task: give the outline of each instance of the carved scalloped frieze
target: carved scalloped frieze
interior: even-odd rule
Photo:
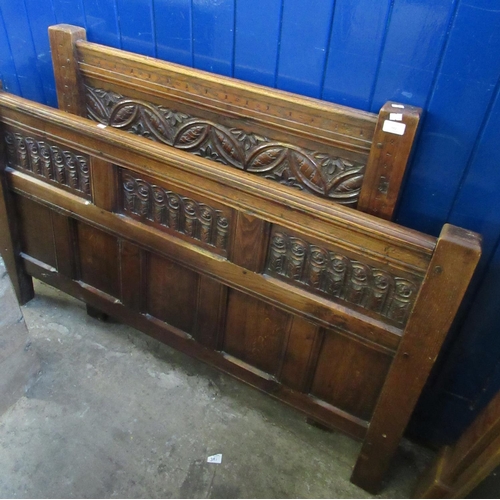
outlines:
[[[66,187],[90,199],[91,195],[89,165],[89,158],[85,155],[77,153],[29,136],[19,132],[6,131],[4,135],[8,166],[28,172],[52,182]]]
[[[226,251],[228,242],[229,221],[226,214],[210,206],[143,180],[124,173],[123,178],[123,211],[133,214],[141,220],[148,221],[170,229],[174,232],[182,234],[222,251]]]
[[[117,93],[87,86],[86,90],[87,110],[89,118],[107,125],[126,130],[133,133],[192,153],[272,180],[346,205],[355,206],[357,202],[365,169],[364,165],[320,152],[306,150],[290,144],[280,142],[235,128],[230,128],[157,105],[125,97]]]
[[[272,235],[268,257],[266,271],[271,275],[299,283],[314,291],[320,292],[335,300],[355,305],[381,315],[400,325],[404,325],[415,300],[420,285],[405,278],[394,275],[343,255],[309,243],[300,238],[289,235],[282,230]]]

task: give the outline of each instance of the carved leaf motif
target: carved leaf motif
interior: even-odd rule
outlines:
[[[249,160],[248,165],[246,170],[250,172],[260,173],[269,172],[277,167],[285,160],[286,154],[285,148],[278,146],[265,146],[255,152]]]
[[[233,138],[220,129],[213,127],[213,145],[229,164],[243,169],[244,159],[244,154],[238,144],[234,140]]]
[[[205,123],[191,122],[182,127],[177,133],[174,139],[174,146],[184,149],[193,149],[199,146],[206,138],[209,131],[209,125]]]
[[[169,139],[171,135],[168,125],[163,118],[156,110],[144,107],[140,111],[143,123],[148,132],[150,132],[159,142],[163,142],[169,144],[172,142]]]
[[[304,184],[312,190],[323,195],[327,195],[328,191],[325,179],[323,177],[320,169],[308,158],[303,154],[297,151],[290,151],[288,155],[289,159],[290,168],[294,175]]]
[[[113,127],[122,128],[129,126],[133,122],[136,117],[137,111],[137,107],[132,104],[118,105],[113,111],[112,116],[111,123]]]
[[[109,120],[109,113],[104,103],[100,100],[99,95],[97,92],[98,89],[94,89],[87,87],[86,99],[87,105],[87,110],[89,118],[102,123],[107,124]]]

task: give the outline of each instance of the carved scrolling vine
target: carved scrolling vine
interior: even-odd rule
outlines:
[[[89,166],[88,157],[68,150],[64,150],[58,146],[15,132],[6,131],[4,137],[6,148],[8,164],[12,167],[27,171],[52,182],[63,185],[82,194],[87,198],[91,197]]]
[[[293,145],[279,142],[234,128],[230,128],[157,105],[125,97],[113,92],[86,86],[87,111],[89,118],[107,125],[126,130],[136,134],[192,153],[314,194],[347,205],[355,206],[358,199],[364,173],[365,166],[323,153],[303,149]]]
[[[267,273],[298,282],[316,291],[323,292],[329,296],[351,304],[354,304],[379,314],[399,324],[404,324],[415,300],[418,285],[404,278],[396,276],[358,261],[353,260],[337,252],[333,252],[282,232],[277,232],[272,237],[267,265]]]
[[[140,179],[135,178],[128,174],[123,174],[123,209],[143,219],[159,224],[176,232],[181,233],[221,250],[225,250],[227,246],[227,239],[229,227],[229,222],[222,212],[209,206]]]

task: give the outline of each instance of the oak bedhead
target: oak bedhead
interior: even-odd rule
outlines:
[[[2,254],[22,303],[32,298],[32,275],[85,301],[90,306],[111,315],[276,397],[325,425],[334,427],[365,441],[353,475],[353,482],[371,491],[378,489],[474,270],[481,250],[478,235],[447,225],[437,239],[363,213],[195,155],[1,92],[0,100],[1,153],[0,241]]]
[[[420,108],[390,102],[385,104],[378,115],[245,82],[87,42],[84,28],[67,25],[49,27],[49,33],[60,109],[147,137],[154,140],[312,194],[387,219],[392,218],[421,114]]]

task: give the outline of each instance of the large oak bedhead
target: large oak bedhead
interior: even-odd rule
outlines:
[[[387,219],[392,218],[421,115],[420,108],[393,102],[386,103],[378,115],[229,78],[88,42],[83,28],[67,25],[57,25],[49,28],[49,33],[59,106],[62,110],[125,130],[303,191]]]
[[[378,488],[474,270],[480,253],[479,236],[447,224],[438,239],[309,195],[223,165],[4,93],[0,93],[0,125],[2,129],[0,228],[2,253],[22,302],[32,298],[32,275],[69,293],[91,305],[290,404],[316,420],[365,441],[352,479],[371,492]]]

